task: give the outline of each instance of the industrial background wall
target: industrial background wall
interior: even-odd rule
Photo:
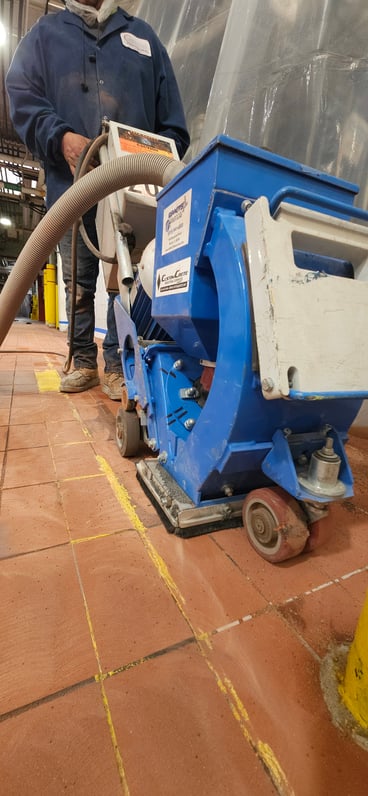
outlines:
[[[360,184],[360,192],[357,202],[364,208],[367,204],[367,159],[368,105],[367,100],[368,62],[365,48],[368,35],[368,8],[364,0],[259,0],[151,0],[121,0],[120,5],[131,13],[139,15],[153,26],[169,51],[180,86],[192,141],[185,160],[190,161],[217,133],[224,133]],[[12,259],[17,256],[43,212],[42,169],[21,143],[11,124],[4,85],[6,71],[19,40],[43,13],[56,13],[63,8],[62,0],[3,0],[1,7],[2,21],[9,34],[1,50],[2,92],[0,96],[0,214],[12,218],[12,226],[0,230],[1,255]]]
[[[368,104],[367,100],[368,64],[366,45],[368,37],[368,10],[365,0],[264,0],[174,0],[168,4],[165,0],[138,0],[133,6],[135,12],[152,24],[166,45],[175,67],[192,136],[192,144],[188,156],[192,157],[218,133],[224,133],[252,144],[257,145],[361,185],[357,204],[367,206],[368,128]]]

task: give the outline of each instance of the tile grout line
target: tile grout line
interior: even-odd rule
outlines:
[[[304,596],[308,596],[314,593],[322,590],[332,585],[338,584],[343,585],[341,582],[354,576],[368,571],[368,565],[357,569],[333,579],[325,582],[311,589],[296,595],[289,597],[282,601],[277,602],[277,606],[294,602]],[[215,544],[244,576],[249,579],[247,575],[237,563],[224,549],[211,534],[211,539]],[[268,605],[272,605],[272,602],[257,588],[256,584],[253,584],[256,589],[259,593],[266,601]],[[246,617],[240,620],[234,620],[240,622],[249,617]],[[224,629],[228,629],[226,625]],[[251,615],[249,618],[253,618]],[[363,513],[368,513],[364,511]]]
[[[76,556],[75,546],[72,543],[69,524],[64,509],[64,505],[60,488],[60,481],[57,477],[55,462],[53,451],[48,430],[47,431],[50,452],[54,467],[56,484],[64,517],[66,527],[75,570],[78,581],[84,607],[90,637],[98,668],[98,675],[94,675],[94,680],[99,685],[103,706],[117,766],[120,780],[124,796],[130,796],[130,793],[122,758],[117,740],[116,733],[106,692],[104,685],[104,680],[100,657],[91,617],[87,601]],[[70,398],[67,394],[66,399]]]
[[[356,575],[366,571],[367,567],[345,574],[334,580],[328,581],[308,591],[304,592],[304,595],[309,595],[313,593],[321,590],[327,588],[335,583],[341,583],[354,575]],[[250,615],[247,617],[245,617],[241,620],[236,620],[225,625],[219,628],[218,628],[216,632],[223,632],[226,630],[230,629],[243,621],[247,621],[253,617]],[[298,598],[296,595],[295,597],[290,598],[285,602],[292,602]],[[108,676],[112,676],[115,672],[103,675],[105,679]],[[71,540],[71,544],[78,542],[78,540]],[[132,663],[134,664],[129,664],[129,667],[136,664]],[[98,674],[95,679],[98,681]],[[140,663],[141,661],[136,662]],[[118,673],[118,669],[116,673]]]
[[[120,779],[123,790],[124,796],[129,796],[130,791],[128,785],[122,758],[118,744],[110,708],[104,684],[104,680],[102,668],[91,617],[75,553],[75,548],[71,545],[72,553],[76,572],[81,592],[90,636],[98,667],[98,675],[95,676],[95,681],[99,684],[104,710],[114,751]]]
[[[367,566],[344,575],[339,578],[329,581],[303,593],[306,596],[340,582],[349,578],[354,575],[359,574],[367,570]],[[214,634],[223,632],[236,626],[244,621],[248,621],[256,616],[257,612],[253,615],[249,615],[239,620],[236,620],[213,631]],[[72,479],[61,479],[64,480],[81,480],[81,478],[101,477],[99,473],[93,476],[88,476],[76,477]],[[80,540],[70,540],[72,546],[75,544],[86,540],[84,538]],[[284,603],[292,602],[299,598],[296,596],[287,599]],[[110,673],[103,675],[99,664],[100,674],[104,679],[112,674]],[[84,428],[83,430],[90,439],[90,435],[88,430]],[[78,414],[76,410],[74,410],[74,414]],[[98,538],[103,535],[99,535],[94,538]],[[104,534],[104,536],[110,535],[112,534]],[[211,633],[206,635],[213,635]],[[136,664],[129,664],[129,666]],[[98,679],[98,677],[94,679]]]
[[[320,665],[322,661],[322,657],[317,653],[309,643],[301,634],[296,626],[291,622],[288,619],[279,609],[286,603],[279,603],[275,608],[277,614],[281,620],[288,628],[293,635],[297,638],[300,643],[308,652],[315,661]]]
[[[137,514],[131,502],[129,494],[127,490],[119,481],[116,475],[103,457],[96,455],[96,459],[102,472],[108,481],[115,496],[121,506],[131,521],[133,528],[137,531],[140,538],[148,555],[171,594],[184,618],[196,637],[196,633],[189,620],[184,613],[183,607],[185,600],[170,574],[166,564],[154,547],[152,543],[147,537],[147,530]]]
[[[287,782],[276,760],[273,755],[272,750],[268,749],[267,745],[262,744],[259,740],[255,746],[247,729],[246,733],[244,733],[244,728],[242,727],[243,733],[255,752],[259,754],[262,749],[262,753],[261,758],[273,781],[277,785],[279,792],[286,793],[285,788],[286,783],[288,794],[290,791]],[[123,507],[127,512],[127,505],[129,505],[128,515],[133,521],[133,525],[138,532],[151,559],[158,570],[161,577],[163,577],[161,569],[162,563],[166,569],[166,565],[157,553],[151,542],[147,539],[146,534],[147,530],[142,524],[131,503],[129,494],[127,493],[128,502],[123,505]],[[248,621],[257,615],[257,611],[256,614],[247,616],[223,626],[209,634],[204,634],[194,633],[194,639],[198,644],[201,652],[204,656],[207,664],[216,677],[219,687],[223,692],[223,687],[219,685],[220,680],[203,650],[202,644],[203,640],[209,642],[210,635],[228,630],[244,621]],[[350,573],[347,573],[339,578],[328,581],[308,591],[304,592],[306,596],[319,591],[349,578],[356,574],[366,571],[367,567],[365,567]],[[241,718],[241,712],[239,713],[234,707],[234,703],[227,699],[228,701],[234,716],[239,720],[239,715]],[[113,672],[103,675],[99,661],[100,678],[106,679],[108,676],[112,676],[120,671],[119,669]],[[128,664],[128,668],[143,663],[145,659]],[[299,598],[296,596],[284,601],[287,602],[291,602]],[[174,596],[167,581],[164,576],[165,584],[171,592],[172,596]],[[182,609],[177,602],[179,608],[182,612],[184,617],[191,626]],[[100,465],[101,457],[95,456]],[[136,528],[136,520],[140,524],[140,528]],[[147,548],[147,541],[151,547],[151,551]],[[172,581],[174,589],[177,590],[176,584]],[[308,651],[313,654],[313,650],[309,649],[308,644],[307,646]],[[76,542],[80,540],[71,540],[72,544]],[[185,602],[178,591],[178,593],[184,603]],[[156,657],[157,653],[152,654]],[[87,432],[88,436],[90,436],[88,430]],[[143,533],[145,537],[145,541],[143,538]],[[242,726],[242,721],[240,719],[240,723]],[[279,790],[279,786],[281,787],[281,791]],[[78,479],[70,479],[73,480],[80,480]],[[159,566],[156,565],[159,561]],[[98,675],[95,679],[98,680]],[[224,691],[227,691],[226,686]],[[172,580],[170,574],[169,577]],[[110,485],[112,486],[111,480]],[[87,603],[86,606],[88,610]]]
[[[256,738],[251,726],[249,716],[236,691],[230,680],[225,675],[222,679],[209,659],[206,647],[210,646],[210,634],[195,629],[184,608],[185,601],[169,572],[168,567],[151,542],[147,537],[147,530],[139,518],[131,502],[129,494],[125,487],[120,482],[111,468],[103,457],[95,455],[101,469],[105,474],[115,496],[124,510],[128,515],[159,575],[163,580],[183,617],[191,629],[200,652],[210,672],[214,675],[217,686],[225,698],[236,721],[243,735],[278,791],[279,796],[296,796],[289,783],[274,753],[268,744]]]
[[[102,674],[101,677],[104,680],[111,678],[117,675],[148,662],[150,661],[184,648],[196,642],[195,636],[191,636],[173,644],[155,651],[135,660]]]
[[[301,598],[305,596],[309,596],[330,587],[334,585],[343,585],[343,581],[350,579],[350,578],[368,571],[368,565],[350,572],[333,579],[325,582],[317,586],[303,592],[298,595],[292,596],[281,602],[277,603],[277,605],[286,605],[296,601]]]
[[[291,631],[317,662],[321,665],[323,657],[317,653],[304,637],[302,636],[297,627],[285,617],[280,609],[283,606],[289,605],[303,597],[310,596],[334,585],[341,585],[343,589],[344,587],[343,581],[350,579],[350,578],[368,571],[368,565],[336,578],[304,592],[297,596],[289,598],[285,601],[281,602],[276,605],[276,610],[280,617],[287,625]]]
[[[12,709],[4,713],[0,713],[0,723],[1,723],[16,717],[42,705],[53,701],[88,685],[94,684],[96,681],[95,675],[92,676],[52,693],[39,698],[31,702]]]
[[[11,389],[11,396],[9,405],[8,416],[8,421],[6,425],[7,429],[4,449],[1,469],[0,478],[0,511],[1,509],[1,498],[4,487],[4,483],[5,477],[7,460],[8,456],[8,445],[10,429],[10,421],[12,405],[13,404],[14,392],[15,372],[17,364],[17,356],[15,356]]]

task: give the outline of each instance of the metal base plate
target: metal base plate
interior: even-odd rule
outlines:
[[[139,480],[149,497],[154,499],[157,508],[165,523],[168,530],[176,535],[187,538],[225,528],[242,526],[242,512],[243,498],[230,498],[226,500],[213,503],[206,502],[200,506],[196,506],[157,459],[146,459],[137,463],[137,475]]]
[[[300,474],[298,476],[298,481],[302,487],[313,495],[321,497],[332,498],[337,498],[345,496],[346,489],[345,484],[338,479],[335,484],[331,484],[321,483],[317,481],[311,481],[308,477],[308,475]]]

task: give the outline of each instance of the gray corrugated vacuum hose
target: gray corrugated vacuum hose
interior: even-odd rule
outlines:
[[[120,157],[97,167],[74,183],[54,204],[39,223],[23,248],[0,294],[0,345],[3,343],[19,307],[49,255],[66,232],[80,216],[109,194],[125,187],[136,184],[154,184],[164,187],[184,168],[184,164],[165,156],[146,153]]]

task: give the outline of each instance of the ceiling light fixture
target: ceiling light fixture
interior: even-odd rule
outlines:
[[[0,224],[3,226],[7,227],[11,226],[12,222],[11,221],[8,217],[0,217]]]

